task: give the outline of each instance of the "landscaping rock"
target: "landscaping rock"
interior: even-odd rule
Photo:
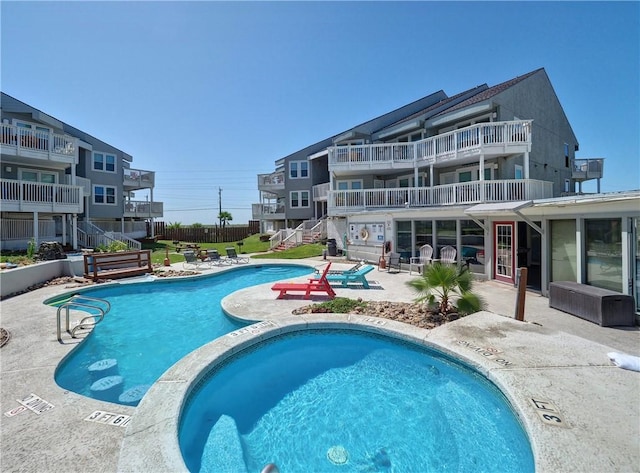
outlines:
[[[37,260],[43,261],[47,261],[63,259],[67,258],[62,246],[59,242],[43,242],[40,246],[37,255]]]

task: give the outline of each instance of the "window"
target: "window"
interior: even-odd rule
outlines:
[[[52,172],[21,169],[19,171],[19,180],[27,181],[32,182],[40,182],[44,183],[53,184],[57,183],[57,174]]]
[[[95,204],[116,205],[116,188],[109,186],[97,186],[97,185],[93,187],[93,194],[94,198],[93,201]]]
[[[517,165],[516,163],[515,168],[515,179],[523,179],[524,177],[523,170],[523,166],[521,165]]]
[[[585,244],[587,267],[586,275],[587,279],[586,284],[618,292],[623,290],[622,270],[623,262],[622,254],[623,250],[621,224],[621,219],[591,219],[585,220]]]
[[[290,208],[309,208],[309,191],[294,191],[290,193]]]
[[[289,166],[290,172],[290,178],[294,179],[303,178],[308,178],[308,161],[292,161]]]
[[[340,190],[358,190],[362,189],[363,184],[363,180],[345,180],[341,181],[337,181],[337,189]]]
[[[115,171],[116,155],[99,152],[93,152],[93,169],[99,171],[111,172],[114,173]]]

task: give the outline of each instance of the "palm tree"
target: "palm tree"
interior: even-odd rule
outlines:
[[[227,223],[228,222],[233,220],[232,214],[226,211],[221,211],[218,215],[218,219],[220,220],[220,224],[222,228],[225,228]]]
[[[420,295],[415,302],[426,302],[431,306],[435,306],[440,314],[446,314],[456,308],[460,314],[469,314],[483,309],[486,303],[476,294],[471,292],[472,286],[472,273],[466,268],[458,268],[454,265],[435,262],[433,264],[425,266],[423,277],[409,281],[408,285],[416,290]],[[455,307],[454,303],[453,298],[455,298]]]

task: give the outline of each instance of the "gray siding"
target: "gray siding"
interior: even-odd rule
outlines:
[[[492,101],[497,105],[498,121],[506,121],[516,119],[532,119],[532,147],[530,155],[529,178],[554,182],[554,196],[560,195],[564,187],[564,179],[571,179],[570,161],[575,157],[575,152],[578,142],[567,118],[545,71],[541,70],[495,96]],[[507,179],[513,177],[513,165],[522,163],[522,156],[507,159],[501,166],[501,172],[506,174],[500,179]],[[565,143],[568,144],[568,164],[565,158]]]

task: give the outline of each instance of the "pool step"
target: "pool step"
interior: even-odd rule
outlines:
[[[219,419],[213,427],[210,432],[203,450],[203,454],[201,463],[202,467],[200,472],[214,472],[231,471],[241,473],[247,473],[247,469],[245,464],[242,444],[239,432],[234,419],[226,415],[221,415]]]

